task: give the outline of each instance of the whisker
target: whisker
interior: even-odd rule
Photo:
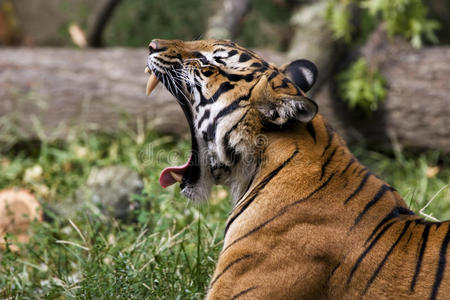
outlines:
[[[178,90],[179,93],[184,97],[185,97],[185,99],[189,101],[189,99],[185,94],[182,89],[178,84],[178,82],[174,79],[173,75],[169,72],[167,73],[173,83],[176,90]]]

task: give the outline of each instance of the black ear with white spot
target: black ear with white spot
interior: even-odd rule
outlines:
[[[318,71],[316,66],[311,61],[304,59],[300,59],[292,62],[288,64],[283,66],[281,69],[282,72],[304,92],[307,92],[314,84],[318,76]]]

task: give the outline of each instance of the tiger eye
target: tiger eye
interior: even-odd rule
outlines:
[[[207,68],[204,70],[202,70],[202,74],[207,77],[210,77],[213,73],[214,72],[210,69],[212,68]]]

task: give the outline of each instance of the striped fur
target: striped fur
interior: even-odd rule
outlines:
[[[354,158],[341,138],[315,110],[315,104],[304,95],[311,78],[302,78],[297,82],[295,76],[300,76],[294,67],[306,64],[298,63],[279,69],[248,50],[228,41],[204,41],[186,42],[157,40],[160,51],[150,54],[149,67],[176,97],[185,112],[192,131],[193,152],[198,156],[182,183],[182,192],[193,200],[206,199],[211,184],[225,184],[233,191],[233,208],[226,225],[224,245],[208,289],[208,299],[443,299],[450,297],[450,228],[449,223],[434,223],[423,220],[410,211],[396,190],[374,175]]]

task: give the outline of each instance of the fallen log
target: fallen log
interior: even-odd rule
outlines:
[[[340,100],[336,92],[337,88],[332,82],[328,82],[314,97],[318,103],[321,111],[344,136],[348,141],[363,140],[370,145],[384,146],[392,144],[417,150],[436,149],[450,154],[450,47],[433,47],[418,49],[412,48],[405,40],[398,38],[389,40],[384,30],[380,27],[377,31],[372,34],[368,41],[361,50],[361,55],[367,59],[370,65],[379,69],[388,85],[388,95],[379,110],[369,117],[356,111],[349,110],[344,102]]]
[[[183,113],[174,99],[162,86],[149,98],[144,95],[147,77],[144,73],[147,54],[145,50],[120,49],[84,50],[53,48],[0,48],[0,117],[13,113],[17,118],[17,124],[26,135],[44,133],[49,138],[63,138],[73,125],[91,129],[114,131],[125,121],[129,124],[146,124],[161,132],[187,136],[188,129]],[[436,149],[450,153],[450,47],[436,47],[417,50],[406,46],[399,47],[377,44],[374,49],[379,58],[380,69],[389,82],[389,93],[383,108],[370,119],[360,118],[358,114],[348,110],[345,104],[338,100],[332,86],[328,84],[321,89],[315,97],[320,107],[320,111],[350,140],[363,136],[368,142],[389,145],[393,137],[401,145],[422,149]],[[280,65],[287,61],[284,54],[256,50],[266,59]]]
[[[147,54],[145,50],[112,49],[100,50],[84,50],[53,48],[21,48],[17,49],[0,49],[0,116],[14,112],[18,118],[17,122],[26,134],[35,134],[36,120],[41,124],[38,124],[49,138],[62,138],[73,125],[81,125],[85,128],[92,129],[112,130],[117,129],[122,120],[132,123],[140,119],[146,122],[151,122],[156,129],[167,133],[184,134],[188,129],[181,111],[172,98],[163,88],[159,88],[151,98],[145,97],[145,88],[147,77],[144,73]]]

